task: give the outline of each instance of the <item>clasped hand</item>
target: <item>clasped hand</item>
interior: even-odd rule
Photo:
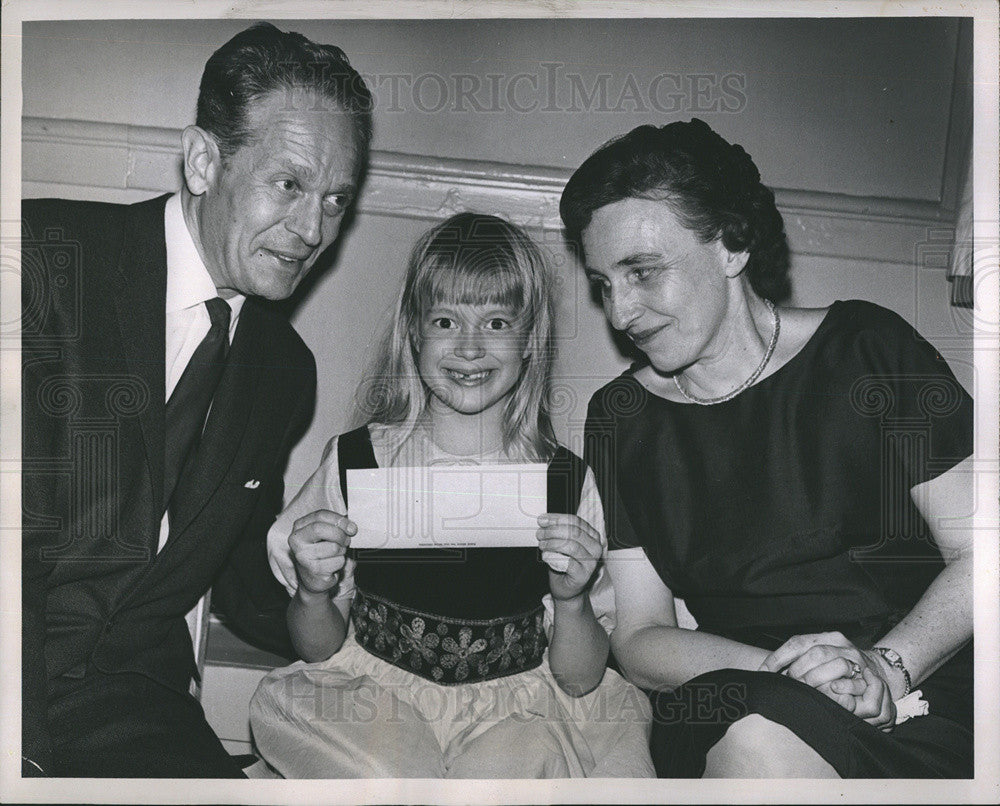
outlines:
[[[825,694],[843,707],[870,724],[883,730],[891,730],[895,723],[896,712],[885,670],[877,653],[860,650],[840,632],[795,635],[765,659],[760,668],[764,671],[779,672],[807,684]]]
[[[599,534],[588,522],[576,515],[547,513],[538,517],[539,528],[536,533],[543,560],[550,568],[549,578],[552,597],[556,600],[571,599],[581,594],[587,586],[602,555],[602,546]]]

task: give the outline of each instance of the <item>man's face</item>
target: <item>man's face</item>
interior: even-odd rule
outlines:
[[[276,90],[253,104],[249,111],[251,138],[226,161],[218,160],[208,176],[198,209],[198,233],[206,265],[220,293],[235,292],[274,300],[288,298],[322,252],[336,239],[345,212],[355,196],[360,157],[350,116],[327,101],[321,109],[309,108],[316,104],[288,103],[292,95]]]

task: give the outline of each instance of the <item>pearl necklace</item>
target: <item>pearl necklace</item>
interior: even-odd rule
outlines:
[[[711,405],[725,402],[733,398],[752,385],[760,376],[769,362],[776,346],[780,330],[780,319],[778,311],[770,300],[764,299],[765,304],[771,312],[773,320],[773,332],[766,351],[760,363],[751,375],[740,385],[728,393],[718,397],[710,398],[700,398],[688,393],[682,386],[679,379],[679,373],[672,375],[673,381],[678,391],[685,400],[700,405]]]

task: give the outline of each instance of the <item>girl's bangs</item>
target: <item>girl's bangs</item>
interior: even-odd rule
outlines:
[[[416,289],[421,309],[440,304],[495,305],[510,308],[519,313],[527,306],[526,293],[523,275],[516,266],[494,254],[472,256],[468,259],[452,255],[437,255],[428,260]]]

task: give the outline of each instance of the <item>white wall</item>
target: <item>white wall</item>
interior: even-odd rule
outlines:
[[[559,383],[567,388],[558,424],[563,437],[580,430],[589,394],[628,364],[615,350],[606,325],[560,239],[556,203],[569,171],[603,141],[640,123],[702,117],[753,154],[767,182],[776,187],[793,249],[793,303],[822,307],[837,298],[864,297],[892,308],[914,323],[952,363],[962,383],[973,389],[969,313],[950,308],[944,270],[924,258],[926,240],[951,224],[961,148],[968,125],[962,99],[969,80],[954,70],[960,26],[953,20],[525,21],[438,23],[304,21],[281,24],[318,40],[339,43],[363,72],[376,77],[376,154],[354,228],[345,235],[336,266],[314,282],[294,313],[294,323],[316,355],[320,373],[317,414],[312,427],[293,455],[287,476],[292,493],[314,468],[326,438],[344,428],[366,353],[401,277],[412,241],[433,222],[461,208],[502,213],[528,226],[548,251],[561,282]],[[177,187],[178,129],[191,122],[201,68],[212,50],[245,25],[241,21],[31,23],[24,28],[24,194],[132,200]],[[539,105],[532,113],[515,111],[502,91],[496,111],[473,111],[473,98],[453,95],[459,81],[479,82],[478,103],[490,106],[490,81],[507,87],[520,74],[516,103]],[[634,79],[639,95],[616,112],[601,107],[600,99],[567,111],[572,101],[570,73],[589,91],[606,77],[611,108]],[[643,94],[658,75],[680,76],[680,110],[658,113]],[[423,101],[406,91],[423,75],[440,76],[451,97],[435,114],[437,78],[425,79]],[[554,94],[545,94],[552,63],[561,65]],[[710,88],[708,97],[696,96],[691,81]],[[693,110],[716,102],[719,112]]]
[[[642,123],[664,123],[696,114],[748,149],[771,184],[779,187],[883,197],[937,200],[941,192],[943,151],[946,147],[958,25],[954,19],[904,19],[328,21],[281,21],[281,28],[342,46],[357,69],[369,77],[378,101],[375,149],[573,169],[600,143]],[[248,21],[124,21],[32,22],[24,28],[25,115],[72,118],[175,128],[192,122],[201,70],[212,51]],[[593,93],[606,75],[607,93],[584,110],[580,92],[573,93],[574,74],[585,93]],[[479,90],[459,99],[458,89],[478,83]]]

